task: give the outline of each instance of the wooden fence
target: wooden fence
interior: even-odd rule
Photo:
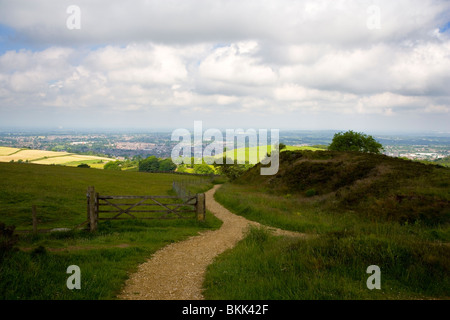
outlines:
[[[181,219],[196,218],[201,221],[205,221],[205,197],[204,193],[197,194],[182,198],[175,196],[160,196],[156,195],[140,196],[129,195],[123,196],[100,195],[96,192],[94,187],[89,187],[87,194],[87,221],[91,232],[96,231],[99,220],[110,220],[127,219],[131,218],[136,219]],[[146,216],[141,214],[146,212]]]

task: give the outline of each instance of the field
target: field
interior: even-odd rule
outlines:
[[[0,147],[0,156],[7,156],[15,153],[16,152],[21,150],[22,149],[7,147]]]
[[[280,299],[284,300],[301,299],[450,299],[450,169],[382,156],[347,153],[321,152],[303,152],[282,152],[280,170],[276,176],[259,176],[257,166],[251,169],[234,183],[228,183],[216,192],[215,198],[232,212],[269,226],[316,235],[307,241],[273,236],[263,229],[255,229],[235,248],[221,255],[209,268],[205,283],[207,299]],[[369,276],[365,271],[369,265],[378,265],[381,271],[381,290],[369,290],[365,284]]]
[[[286,150],[280,154],[280,169],[276,176],[260,176],[258,164],[232,183],[226,183],[215,193],[215,198],[232,212],[265,225],[314,235],[306,240],[274,236],[263,228],[250,230],[246,238],[235,247],[218,256],[209,267],[204,284],[206,299],[272,300],[387,299],[450,299],[450,169],[378,155],[303,150],[297,151]],[[221,222],[208,211],[205,223],[194,220],[131,220],[99,222],[99,231],[93,234],[84,230],[20,235],[16,251],[0,249],[0,299],[114,299],[129,273],[154,252],[169,243],[182,240],[201,231],[220,227]],[[203,192],[219,181],[208,181],[200,177],[170,174],[156,174],[126,171],[113,171],[19,163],[0,163],[0,222],[25,230],[31,230],[31,206],[36,205],[40,228],[73,227],[86,219],[86,188],[92,184],[100,194],[135,195],[149,194],[172,195],[172,181],[196,180],[200,182],[189,187],[192,193]],[[83,290],[69,290],[66,286],[66,267],[77,264],[82,270]],[[366,283],[369,276],[366,270],[371,265],[379,266],[381,271],[381,290],[368,290]]]
[[[114,161],[115,159],[94,156],[73,154],[65,152],[58,152],[39,150],[22,149],[5,147],[0,147],[0,162],[28,162],[38,164],[55,165],[76,166],[83,163],[88,164],[94,168],[103,168],[104,164],[110,161]]]
[[[259,162],[265,156],[260,154],[259,146],[256,147],[252,147],[238,148],[231,150],[225,152],[227,157],[232,157],[234,154],[234,159],[244,159],[249,162],[250,155],[256,158],[256,162]],[[281,150],[282,152],[286,151],[305,150],[316,151],[320,150],[324,150],[324,149],[311,146],[286,146],[286,148]],[[215,156],[217,158],[224,157],[224,152]],[[271,145],[267,145],[267,152],[271,152]]]
[[[32,234],[20,234],[19,241],[15,246],[20,250],[4,252],[0,249],[0,300],[55,299],[114,299],[127,277],[128,272],[132,271],[155,251],[171,242],[183,240],[203,230],[220,227],[220,221],[207,212],[206,222],[199,222],[194,219],[172,220],[140,220],[100,221],[98,233],[93,234],[83,230]],[[86,220],[86,187],[93,185],[100,194],[135,195],[174,195],[172,189],[172,180],[198,179],[192,176],[100,170],[59,166],[50,166],[20,163],[0,163],[0,221],[8,226],[13,225],[19,230],[31,230],[31,206],[36,204],[39,229],[60,228],[72,228]],[[83,290],[69,290],[66,286],[67,275],[66,270],[69,265],[78,265],[82,273]],[[210,183],[193,185],[192,192],[200,192],[212,187]]]

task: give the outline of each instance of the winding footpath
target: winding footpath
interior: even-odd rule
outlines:
[[[132,300],[203,300],[202,287],[207,266],[212,263],[215,257],[226,250],[235,246],[237,242],[244,238],[246,232],[250,226],[260,226],[260,223],[253,222],[232,213],[215,201],[213,195],[220,185],[216,185],[214,188],[205,193],[206,203],[206,208],[218,218],[224,222],[219,230],[203,232],[186,240],[171,244],[159,250],[147,261],[139,266],[137,272],[131,274],[118,298]],[[301,237],[307,237],[307,235],[273,228],[269,228],[274,234]]]

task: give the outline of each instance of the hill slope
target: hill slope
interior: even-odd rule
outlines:
[[[259,164],[248,171],[235,182],[239,184],[257,185],[260,190],[271,194],[295,196],[309,202],[316,202],[330,209],[337,210],[354,210],[373,219],[379,218],[402,222],[410,222],[421,221],[428,224],[436,224],[450,221],[450,169],[381,155],[345,152],[319,151],[288,151],[280,153],[280,167],[278,173],[273,176],[260,176]]]

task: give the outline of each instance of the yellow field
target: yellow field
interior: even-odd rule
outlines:
[[[61,165],[75,165],[80,164],[85,161],[96,168],[103,168],[104,164],[109,161],[113,161],[116,159],[85,155],[80,155],[64,152],[57,152],[41,150],[33,150],[27,149],[21,150],[16,148],[0,147],[0,162],[10,162],[12,161],[17,162],[21,160],[26,163],[27,159],[29,163],[52,165],[50,164]],[[99,162],[103,160],[103,163],[94,163],[92,162]]]
[[[21,160],[25,161],[28,160],[29,162],[38,159],[46,157],[51,157],[69,155],[68,153],[64,152],[56,152],[40,150],[33,150],[25,149],[27,150],[22,150],[18,152],[8,156],[4,156],[0,157],[2,160],[0,161],[8,162],[12,160],[16,161]]]
[[[0,147],[0,156],[6,156],[11,154],[21,149],[17,148],[5,147]]]
[[[32,163],[39,164],[63,164],[76,161],[86,161],[95,160],[99,161],[102,160],[106,163],[107,161],[111,161],[112,159],[93,156],[77,155],[66,155],[68,156],[63,156],[51,157],[44,159],[33,161],[32,162]]]

